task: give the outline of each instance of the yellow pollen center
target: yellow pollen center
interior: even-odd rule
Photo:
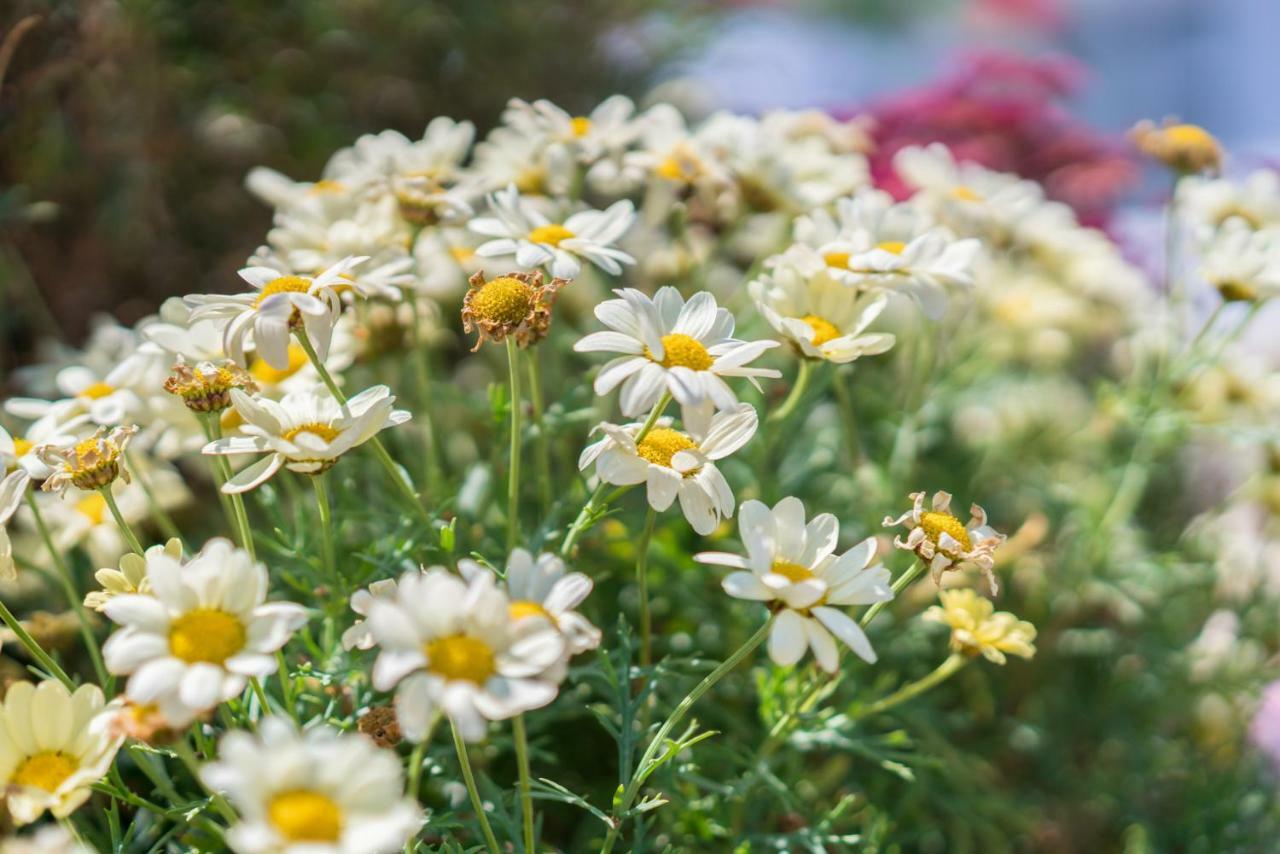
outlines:
[[[695,371],[703,371],[709,369],[714,361],[703,344],[691,336],[680,333],[672,333],[661,337],[665,357],[660,360],[656,359],[651,351],[646,346],[645,354],[649,359],[660,362],[663,367],[669,368],[678,366],[688,368]]]
[[[1203,128],[1195,125],[1187,124],[1180,124],[1165,128],[1163,132],[1167,141],[1176,147],[1185,148],[1216,147],[1217,143],[1215,138]]]
[[[971,188],[964,185],[958,185],[950,189],[949,194],[953,199],[970,202],[978,202],[982,200],[981,195]]]
[[[332,442],[340,435],[341,431],[333,426],[316,422],[299,425],[285,432],[281,437],[288,441],[292,441],[301,434],[310,433],[322,439],[326,442]]]
[[[255,307],[260,306],[264,300],[273,295],[283,293],[307,293],[310,289],[312,282],[308,279],[300,276],[291,275],[275,278],[264,286],[254,302]]]
[[[99,454],[100,450],[99,445],[99,440],[93,437],[91,437],[81,441],[74,446],[73,451],[73,455],[78,458]]]
[[[103,523],[108,508],[104,497],[99,492],[93,492],[76,503],[75,510],[90,520],[95,526]]]
[[[269,821],[281,835],[292,842],[336,842],[341,838],[342,824],[342,813],[336,802],[326,795],[310,790],[300,789],[280,793],[270,799],[267,810]]]
[[[27,758],[15,770],[10,782],[14,785],[36,788],[49,792],[53,792],[70,776],[77,770],[77,762],[60,751],[42,751]]]
[[[475,256],[474,250],[464,246],[458,246],[449,248],[449,253],[455,261],[461,264],[471,261]]]
[[[437,639],[426,644],[425,651],[428,661],[428,669],[448,680],[461,680],[480,685],[496,672],[495,657],[492,649],[482,640],[463,635],[455,635]]]
[[[515,326],[527,319],[534,308],[536,296],[532,287],[520,279],[508,276],[503,276],[491,280],[472,293],[470,303],[472,312],[479,318],[488,322],[508,326]]]
[[[547,224],[549,225],[538,226],[529,232],[528,238],[531,242],[559,246],[562,241],[573,238],[575,234],[564,226],[559,224]]]
[[[793,583],[797,583],[815,577],[814,573],[807,568],[795,563],[783,560],[777,560],[772,565],[770,569],[772,573],[784,576]]]
[[[101,399],[112,394],[117,390],[112,386],[104,382],[95,382],[82,390],[79,396],[94,399]]]
[[[877,244],[876,248],[900,256],[907,246],[903,241],[885,241]]]
[[[314,195],[338,193],[345,191],[345,187],[341,182],[334,180],[321,180],[316,182],[309,188],[308,193]]]
[[[34,443],[22,437],[14,437],[13,439],[15,456],[20,457],[25,455],[33,449]]]
[[[592,123],[590,119],[584,116],[578,116],[571,119],[570,124],[571,132],[574,137],[580,138],[585,136],[592,130]]]
[[[799,318],[813,329],[813,336],[810,343],[817,347],[841,336],[840,330],[828,320],[816,315],[809,314]]]
[[[288,348],[288,366],[283,369],[277,369],[261,358],[256,359],[250,364],[249,371],[250,375],[262,385],[267,386],[278,384],[301,370],[309,362],[304,350],[299,344],[291,343]]]
[[[196,609],[186,613],[171,623],[169,634],[170,651],[174,656],[188,663],[199,662],[221,664],[244,648],[246,640],[246,631],[242,622],[233,615],[214,609]]]
[[[509,610],[509,617],[514,621],[530,617],[542,617],[554,623],[554,618],[541,604],[528,600],[517,600],[510,603]]]
[[[958,542],[966,552],[971,548],[971,542],[968,531],[958,518],[948,513],[929,511],[921,514],[920,526],[935,545],[939,545],[940,537],[944,532]]]
[[[674,429],[658,427],[651,430],[637,445],[637,454],[650,463],[668,468],[672,468],[672,459],[676,453],[696,448],[694,441],[684,434]]]
[[[850,258],[850,253],[844,252],[829,252],[823,256],[825,264],[829,267],[841,269],[847,269]]]

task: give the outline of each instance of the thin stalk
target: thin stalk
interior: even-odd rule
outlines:
[[[121,533],[132,550],[140,556],[145,554],[145,550],[141,543],[122,514],[111,491],[111,485],[109,484],[98,489],[104,499]]]
[[[648,568],[650,547],[658,513],[650,506],[647,511],[643,532],[637,547],[636,576],[639,602],[639,614],[642,639],[640,657],[642,667],[649,667],[652,662],[651,640],[652,632],[648,586]]]
[[[510,388],[510,444],[507,498],[507,533],[506,546],[508,552],[512,551],[519,540],[519,494],[521,459],[521,422],[522,418],[521,377],[519,367],[519,353],[514,336],[506,336],[506,343]]]
[[[268,696],[259,678],[255,676],[250,678],[249,682],[261,708],[261,713],[264,717],[271,714],[271,710]]]
[[[186,739],[178,739],[171,746],[175,753],[188,770],[195,781],[210,797],[212,805],[222,818],[230,824],[234,824],[237,820],[236,814],[224,797],[211,789],[205,784],[200,774],[199,762]]]
[[[832,372],[832,387],[836,396],[847,449],[854,467],[860,466],[865,460],[865,454],[858,425],[857,416],[851,394],[846,383],[844,373],[835,365]]]
[[[781,405],[768,416],[768,422],[781,422],[788,418],[798,406],[808,387],[812,372],[812,360],[805,358],[800,358],[795,380],[787,397]]]
[[[131,474],[139,485],[147,500],[151,515],[157,526],[167,539],[177,539],[183,542],[184,550],[190,551],[183,536],[171,517],[158,501],[147,476],[129,451],[125,451],[124,456],[126,464]]]
[[[439,721],[438,715],[431,720],[423,737],[414,747],[409,758],[408,777],[408,793],[414,800],[418,801],[423,762],[435,729]]]
[[[553,495],[550,444],[544,421],[545,411],[539,354],[538,350],[534,349],[529,351],[527,359],[530,387],[530,396],[535,434],[535,449],[538,466],[538,486],[544,515],[549,513],[553,500]]]
[[[418,416],[422,425],[424,449],[424,477],[428,489],[442,485],[443,473],[433,421],[431,414],[432,409],[431,376],[430,358],[422,339],[419,307],[416,299],[411,296],[408,301],[412,312],[411,345],[415,358],[416,368],[415,373],[418,389]]]
[[[300,723],[292,690],[293,686],[283,648],[276,651],[275,656],[284,705],[289,715],[296,723]]]
[[[219,493],[230,507],[233,523],[242,546],[249,554],[252,560],[256,560],[256,551],[243,497],[240,493],[224,493],[219,487]],[[222,438],[221,419],[219,413],[213,412],[203,419],[210,442]],[[222,455],[215,455],[215,466],[219,472],[223,483],[231,480],[230,462]]]
[[[483,833],[489,854],[499,854],[500,849],[484,808],[483,802],[477,788],[466,744],[462,738],[456,726],[451,724],[455,748],[468,793],[474,810]]]
[[[0,619],[14,634],[22,645],[44,670],[60,681],[68,690],[74,690],[75,684],[69,676],[39,644],[30,634],[2,600],[0,600]]]
[[[324,473],[312,475],[311,480],[314,488],[321,529],[322,560],[326,577],[335,585],[340,580],[336,571],[335,544],[331,513],[330,499],[327,488],[327,479]]]
[[[70,569],[61,552],[55,548],[50,532],[33,494],[29,490],[25,496],[39,534],[54,564],[57,576],[72,609],[76,615],[81,635],[89,654],[100,685],[107,686],[109,679],[87,610],[77,589]],[[20,627],[10,627],[20,639],[25,635],[24,645],[36,642]],[[60,669],[49,673],[61,673]],[[66,680],[65,672],[60,678]]]
[[[910,683],[878,701],[859,710],[852,716],[855,721],[882,713],[927,691],[945,681],[961,669],[970,659],[962,654],[954,653],[933,671],[920,679]]]
[[[535,854],[534,816],[531,792],[531,780],[527,736],[523,715],[513,717],[513,730],[518,768],[524,847],[526,854]]]
[[[773,624],[774,616],[770,617],[762,626],[727,659],[710,673],[679,703],[660,727],[650,742],[617,803],[612,824],[601,849],[601,854],[608,854],[616,844],[622,825],[622,819],[632,806],[651,770],[649,766],[672,732],[697,701],[755,650],[766,638]]]

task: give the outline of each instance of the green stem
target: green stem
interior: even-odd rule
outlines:
[[[32,492],[27,491],[26,500],[39,534],[54,564],[56,572],[70,606],[76,615],[81,635],[91,659],[98,682],[107,688],[109,679],[88,613],[84,606],[82,597],[78,591],[70,568],[63,556],[55,547],[50,532]],[[23,630],[19,636],[25,635],[30,640],[30,635]],[[62,671],[48,670],[56,675]],[[60,678],[67,682],[65,672]],[[15,628],[15,634],[20,633]]]
[[[537,457],[539,490],[544,514],[549,513],[553,500],[553,489],[549,438],[544,421],[545,411],[539,354],[539,350],[533,349],[529,351],[527,360],[529,372],[530,396],[535,434],[535,448]]]
[[[506,349],[508,360],[510,391],[510,444],[507,498],[507,533],[506,546],[508,553],[514,549],[519,540],[519,494],[521,459],[521,421],[522,417],[521,378],[519,367],[519,354],[514,336],[506,336]]]
[[[43,649],[22,625],[4,602],[0,599],[0,619],[15,635],[31,656],[50,674],[61,682],[69,690],[74,690],[76,686],[66,672]]]
[[[250,684],[261,708],[261,715],[264,717],[271,714],[271,710],[268,696],[261,682],[257,676],[250,677]]]
[[[174,742],[171,746],[177,756],[186,767],[196,783],[210,796],[212,805],[222,818],[230,824],[234,824],[237,820],[236,814],[224,797],[220,794],[210,789],[204,782],[200,775],[199,763],[190,745],[183,737]]]
[[[322,560],[326,577],[336,586],[340,580],[336,570],[335,544],[331,513],[330,499],[327,488],[327,476],[323,473],[312,475],[311,480],[314,488],[321,529]]]
[[[812,372],[812,360],[805,358],[800,358],[796,378],[787,397],[782,404],[768,416],[768,422],[781,422],[788,418],[796,408],[806,392]]]
[[[111,485],[107,484],[98,490],[103,497],[118,527],[131,549],[140,556],[145,554],[144,548],[123,516],[111,491]]]
[[[845,373],[837,366],[833,366],[832,377],[832,387],[836,396],[845,437],[845,441],[853,466],[858,468],[865,460],[865,454],[857,421],[857,416],[852,397],[845,380]]]
[[[139,485],[147,500],[151,515],[157,526],[167,539],[177,539],[183,542],[184,550],[190,551],[180,531],[177,527],[172,518],[159,502],[151,486],[148,477],[137,463],[131,452],[125,451],[124,457],[128,470]]]
[[[219,494],[224,497],[224,511],[229,504],[233,525],[237,531],[237,535],[242,547],[247,551],[252,560],[256,561],[256,551],[245,505],[242,494],[238,493],[223,493],[219,487]],[[213,412],[207,414],[203,420],[206,430],[206,435],[213,441],[222,438],[221,418],[219,413]],[[229,481],[233,476],[230,467],[230,463],[224,455],[214,455],[216,468],[221,477],[222,483]]]
[[[970,659],[966,656],[956,653],[950,656],[933,671],[920,679],[910,683],[878,701],[857,711],[852,717],[857,720],[884,712],[927,691],[948,679],[962,668]]]
[[[526,728],[522,714],[513,717],[513,733],[517,758],[524,844],[525,854],[535,854],[534,816],[531,792],[531,780]]]
[[[289,715],[296,723],[300,723],[292,690],[293,686],[283,648],[276,651],[275,656],[284,705]]]
[[[651,764],[660,749],[664,747],[669,735],[699,699],[735,668],[765,640],[773,624],[772,615],[742,646],[703,679],[676,707],[660,727],[647,747],[630,780],[617,800],[612,824],[601,849],[601,854],[608,854],[616,844],[624,818],[635,801],[644,782],[652,771]]]
[[[636,576],[638,591],[641,634],[641,648],[640,659],[642,667],[649,667],[652,662],[651,639],[652,633],[648,585],[648,567],[650,546],[658,513],[650,506],[647,511],[643,533],[637,547]]]
[[[455,748],[468,793],[474,810],[483,833],[489,854],[499,854],[500,849],[484,808],[483,802],[477,788],[466,744],[455,725],[451,725]]]
[[[432,410],[431,375],[430,357],[422,341],[420,315],[417,299],[411,295],[408,299],[412,314],[411,337],[411,346],[414,353],[416,365],[415,375],[418,388],[418,413],[422,426],[425,456],[424,465],[425,482],[428,489],[442,484],[443,472],[439,454],[439,448],[434,429],[434,421],[431,415]]]

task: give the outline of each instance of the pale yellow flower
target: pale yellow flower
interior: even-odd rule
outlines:
[[[968,656],[980,655],[995,663],[1003,665],[1006,661],[1006,653],[1029,659],[1035,655],[1036,629],[1030,622],[1020,620],[1010,612],[994,612],[993,604],[973,589],[940,590],[939,597],[942,605],[932,606],[923,615],[923,619],[948,625],[952,631],[950,644],[953,650]]]

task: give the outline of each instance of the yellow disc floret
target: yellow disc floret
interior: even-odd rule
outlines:
[[[194,609],[172,621],[169,633],[169,641],[171,654],[187,663],[206,663],[221,664],[244,648],[247,636],[244,624],[236,617],[226,612],[214,609]]]
[[[827,252],[823,257],[825,263],[828,267],[847,270],[850,258],[850,253],[846,252]]]
[[[829,321],[817,315],[809,314],[799,318],[813,329],[813,334],[810,343],[816,346],[820,346],[841,336],[840,330]]]
[[[76,511],[90,520],[95,525],[100,525],[104,520],[108,509],[106,500],[99,492],[93,492],[77,502],[75,506]]]
[[[646,346],[645,355],[653,361],[659,361],[664,368],[683,367],[696,371],[703,371],[709,369],[714,361],[703,344],[691,336],[680,333],[673,333],[660,337],[665,355],[661,360],[656,359],[653,353]]]
[[[341,838],[342,824],[342,813],[336,802],[327,795],[306,789],[281,792],[270,799],[267,810],[268,819],[280,835],[292,842],[336,842]]]
[[[261,305],[266,298],[279,293],[308,293],[312,283],[310,279],[294,275],[289,275],[273,279],[264,286],[254,302],[255,307]]]
[[[425,649],[429,670],[449,680],[461,680],[480,685],[487,681],[496,671],[495,657],[492,649],[482,640],[464,635],[455,635],[437,639],[426,644]]]
[[[963,185],[957,185],[950,189],[949,194],[953,199],[968,202],[978,202],[982,201],[982,196],[970,187]]]
[[[884,241],[877,244],[876,248],[900,256],[907,246],[903,241],[894,241]]]
[[[542,617],[554,623],[554,617],[539,603],[528,600],[517,600],[510,603],[509,610],[509,616],[514,621],[532,617]]]
[[[14,449],[14,455],[18,457],[24,456],[34,448],[34,443],[24,438],[15,436],[13,437]]]
[[[969,533],[963,523],[956,516],[947,513],[931,511],[921,513],[920,526],[935,545],[939,545],[940,538],[943,532],[947,534],[960,544],[965,551],[971,550],[972,545]]]
[[[592,121],[588,117],[582,116],[578,116],[571,119],[570,123],[570,127],[572,135],[577,138],[581,138],[587,135],[592,129]]]
[[[18,765],[10,781],[12,785],[23,786],[41,789],[48,792],[54,792],[69,777],[77,770],[77,763],[75,759],[59,751],[43,751],[30,756]]]
[[[564,226],[559,224],[549,224],[533,228],[527,237],[531,242],[555,246],[559,246],[562,241],[574,238],[575,234]]]
[[[672,468],[672,459],[676,453],[696,448],[696,443],[689,437],[675,429],[658,427],[651,430],[637,445],[637,454],[650,463],[668,468]]]
[[[770,569],[772,573],[784,576],[793,583],[798,583],[815,577],[814,573],[809,569],[799,564],[793,562],[782,560],[775,560]]]
[[[502,276],[491,280],[471,293],[470,310],[481,320],[505,326],[516,326],[526,319],[534,309],[536,297],[534,289],[527,283],[511,276]]]
[[[96,382],[82,389],[79,396],[94,399],[99,399],[104,398],[112,394],[116,391],[115,387],[105,382]]]
[[[316,422],[302,424],[288,430],[281,435],[286,441],[293,441],[299,434],[309,433],[318,437],[327,442],[332,442],[341,434],[340,430],[330,425]]]

